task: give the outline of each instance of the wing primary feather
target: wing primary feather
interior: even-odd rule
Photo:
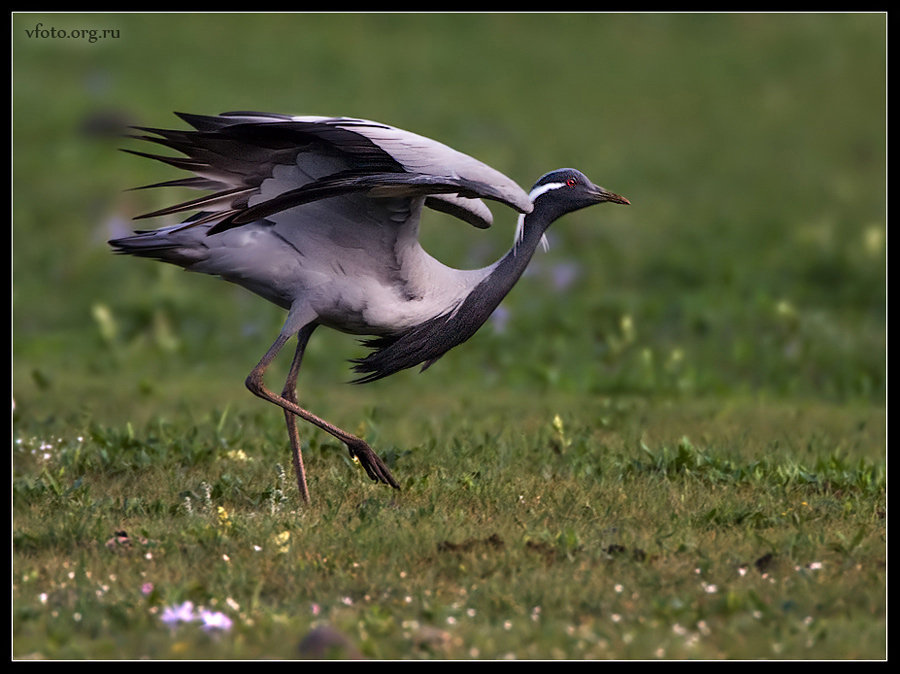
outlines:
[[[135,217],[136,220],[163,216],[186,211],[212,209],[220,212],[224,209],[216,209],[215,206],[227,206],[227,210],[233,211],[237,205],[243,205],[239,202],[238,197],[246,196],[247,198],[256,191],[256,187],[245,187],[226,190],[187,201]],[[246,204],[246,199],[242,202]]]
[[[426,195],[430,193],[469,193],[463,182],[457,179],[443,178],[423,174],[393,173],[360,174],[354,173],[346,173],[333,175],[285,192],[271,199],[247,208],[232,220],[232,226],[246,224],[288,209],[310,202],[354,192],[364,191],[375,197],[409,196]]]
[[[142,126],[131,127],[140,133],[127,136],[161,145],[185,156],[171,156],[123,148],[124,152],[154,160],[193,173],[193,177],[161,182],[135,189],[155,187],[183,187],[215,191],[210,195],[190,200],[138,217],[147,218],[192,210],[204,210],[203,222],[219,218],[207,234],[224,231],[309,202],[355,193],[370,198],[393,197],[425,197],[427,207],[450,214],[479,228],[489,227],[493,217],[481,198],[499,201],[522,212],[530,206],[518,193],[514,183],[497,172],[434,141],[375,122],[348,117],[302,117],[235,110],[218,116],[174,113],[191,127],[187,130],[171,130]],[[247,204],[279,165],[302,167],[317,156],[342,163],[347,169],[284,192],[250,208]]]
[[[125,148],[120,151],[142,157],[152,159],[172,166],[183,170],[195,172],[210,168],[207,164],[203,163],[187,158],[173,157],[138,151]]]
[[[165,187],[182,187],[194,189],[212,190],[226,188],[229,186],[222,182],[199,176],[191,176],[191,177],[166,181],[132,188],[126,191],[133,191]]]

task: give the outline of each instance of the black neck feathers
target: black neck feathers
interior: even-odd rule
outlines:
[[[362,343],[374,350],[367,357],[353,361],[355,371],[362,375],[353,383],[368,383],[421,364],[423,371],[451,349],[465,342],[477,332],[520,278],[551,222],[541,217],[542,209],[536,209],[524,217],[512,249],[496,264],[488,275],[473,287],[463,301],[447,312],[429,320],[402,333],[366,340]]]

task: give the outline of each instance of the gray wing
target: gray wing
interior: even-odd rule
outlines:
[[[491,226],[492,214],[481,198],[501,202],[523,213],[531,212],[532,204],[527,194],[511,179],[479,161],[431,139],[379,123],[351,118],[299,117],[243,112],[211,116],[178,114],[195,129],[187,131],[137,127],[151,135],[136,136],[180,152],[184,157],[173,157],[128,150],[132,154],[152,158],[194,173],[192,177],[155,184],[146,187],[178,186],[209,190],[213,193],[138,217],[146,218],[188,211],[202,211],[202,215],[185,222],[185,228],[216,221],[209,234],[246,224],[303,204],[337,196],[380,198],[399,197],[424,197],[426,205],[482,228]],[[297,177],[293,183],[271,178],[289,173]],[[278,184],[275,195],[265,185]]]

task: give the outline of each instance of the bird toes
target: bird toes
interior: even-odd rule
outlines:
[[[364,469],[371,480],[389,485],[393,488],[399,490],[400,486],[384,463],[372,449],[368,444],[361,440],[356,443],[348,443],[348,447],[351,457],[357,459]]]

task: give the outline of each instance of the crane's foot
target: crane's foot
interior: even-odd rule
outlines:
[[[376,482],[380,482],[399,490],[400,486],[394,478],[384,463],[366,442],[358,439],[354,442],[348,442],[347,445],[351,458],[356,458],[363,467],[370,479]]]

